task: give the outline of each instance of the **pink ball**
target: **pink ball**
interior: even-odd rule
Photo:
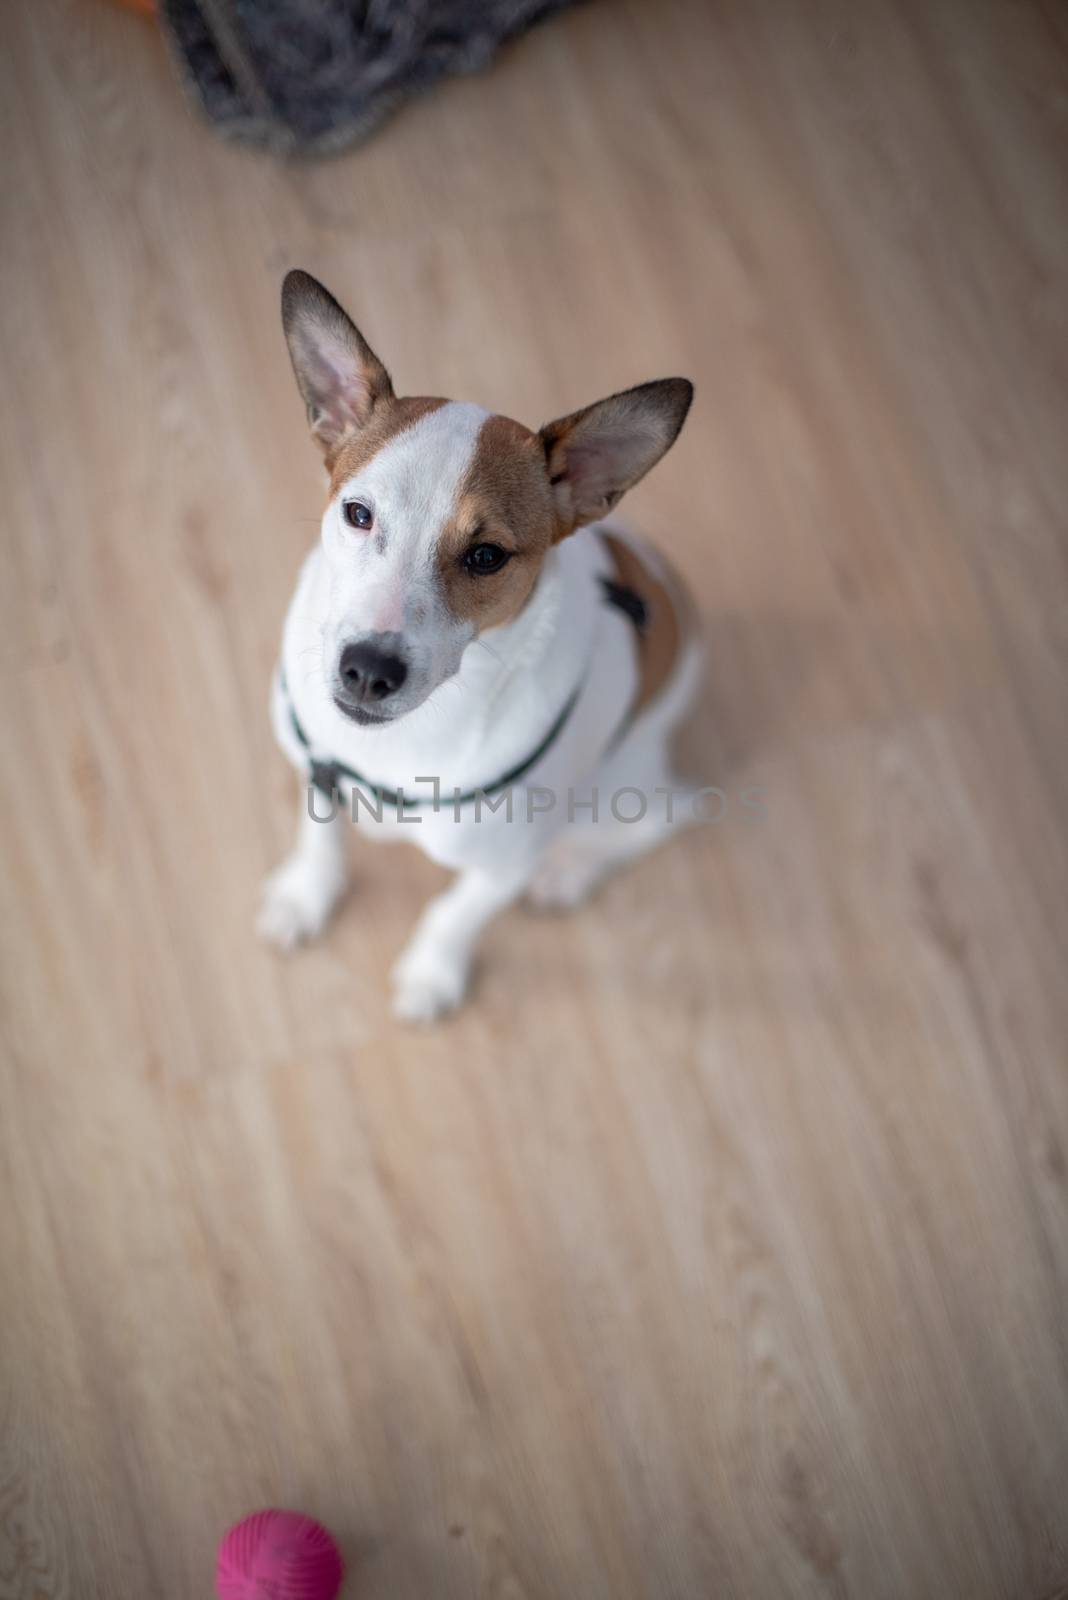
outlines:
[[[343,1578],[343,1565],[337,1545],[327,1530],[310,1518],[284,1510],[264,1510],[247,1517],[227,1531],[219,1547],[216,1571],[217,1592],[221,1600],[335,1600]]]

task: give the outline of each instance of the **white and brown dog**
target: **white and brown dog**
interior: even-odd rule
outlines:
[[[690,406],[692,385],[679,377],[643,384],[546,425],[538,433],[475,405],[430,398],[397,398],[387,371],[340,306],[311,276],[291,271],[283,287],[283,320],[295,374],[331,480],[320,542],[304,565],[286,620],[271,704],[277,740],[303,777],[297,848],[267,882],[259,929],[285,949],[322,931],[347,884],[344,827],[350,815],[376,837],[411,841],[460,876],[428,906],[394,970],[395,1012],[408,1019],[429,1020],[457,1006],[466,992],[477,940],[492,917],[526,891],[539,904],[576,905],[611,867],[648,849],[688,815],[691,792],[672,775],[667,740],[693,696],[699,676],[698,636],[682,588],[658,555],[599,521],[672,445]]]

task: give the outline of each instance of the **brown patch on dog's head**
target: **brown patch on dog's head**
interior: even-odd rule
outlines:
[[[327,458],[330,481],[329,498],[333,498],[346,481],[357,474],[376,453],[398,434],[417,423],[421,418],[447,404],[444,399],[429,397],[392,397],[379,404],[366,424],[345,433]]]
[[[438,545],[438,570],[447,603],[453,615],[470,621],[480,633],[512,619],[521,611],[533,589],[545,554],[553,543],[557,529],[544,448],[538,434],[508,418],[494,414],[483,424],[471,463],[461,487],[454,516],[444,530]],[[483,575],[472,574],[464,565],[464,556],[480,544],[491,544],[509,552],[509,559],[499,571]]]

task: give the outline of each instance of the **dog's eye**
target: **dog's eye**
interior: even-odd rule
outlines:
[[[352,527],[365,531],[373,525],[373,515],[370,509],[363,503],[357,500],[350,500],[343,503],[343,515],[346,522]]]
[[[467,551],[463,558],[463,564],[467,571],[473,575],[480,576],[491,574],[500,570],[511,557],[512,553],[495,544],[489,543],[480,543]]]

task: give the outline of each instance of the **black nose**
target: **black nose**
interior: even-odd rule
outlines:
[[[407,676],[407,666],[401,658],[367,642],[358,642],[345,645],[339,660],[339,677],[347,697],[357,704],[384,700],[402,686]]]

